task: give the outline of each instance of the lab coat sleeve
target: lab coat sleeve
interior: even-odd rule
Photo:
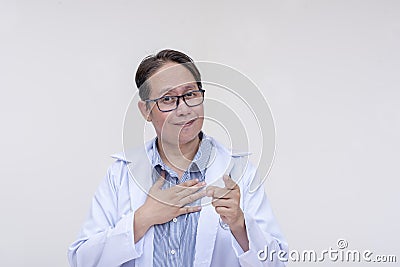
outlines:
[[[131,211],[121,216],[118,216],[117,204],[118,190],[122,183],[119,175],[114,175],[118,162],[109,168],[105,178],[97,190],[93,198],[91,208],[88,217],[85,222],[77,239],[69,248],[68,253],[69,262],[72,267],[115,267],[141,256],[143,252],[143,238],[135,244],[134,239],[133,223],[134,219],[134,212]],[[121,173],[120,168],[117,172]]]
[[[282,258],[284,254],[287,259],[288,247],[280,231],[265,193],[264,186],[261,185],[258,189],[253,192],[250,192],[250,184],[252,180],[251,178],[246,185],[242,188],[243,206],[243,210],[245,218],[246,229],[249,241],[249,250],[244,252],[232,234],[232,245],[242,267],[249,266],[253,267],[258,266],[279,267],[286,266],[286,260],[282,260],[278,259],[278,252]],[[273,250],[276,251],[273,258],[269,257],[265,258],[265,253],[269,253]],[[257,174],[254,170],[250,176],[254,178]]]

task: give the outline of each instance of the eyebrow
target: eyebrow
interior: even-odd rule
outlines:
[[[167,87],[163,89],[162,89],[160,93],[161,95],[161,96],[168,92],[169,91],[175,88],[171,87]]]
[[[175,89],[179,87],[184,87],[185,89],[189,87],[195,87],[196,83],[190,82],[189,83],[185,83],[181,85],[174,87],[167,87],[161,90],[160,95],[163,96],[170,91]]]

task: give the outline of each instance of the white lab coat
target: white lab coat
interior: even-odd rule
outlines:
[[[153,242],[154,230],[152,226],[141,239],[135,245],[133,227],[134,213],[144,202],[151,184],[151,166],[148,160],[152,155],[151,141],[145,145],[145,150],[136,149],[113,155],[117,161],[109,168],[107,175],[95,194],[89,215],[83,226],[78,238],[69,248],[68,253],[69,262],[72,267],[83,267],[152,266],[153,260]],[[199,218],[197,232],[194,266],[198,267],[203,266],[228,267],[243,266],[285,266],[284,262],[280,261],[276,258],[272,260],[260,261],[257,256],[258,252],[268,246],[269,251],[273,250],[278,251],[283,250],[287,252],[287,245],[281,234],[262,186],[252,193],[249,189],[252,181],[256,176],[256,169],[250,164],[246,164],[248,157],[238,154],[233,154],[211,137],[206,137],[211,139],[214,145],[205,179],[207,185],[212,185],[224,186],[221,177],[226,173],[230,173],[232,178],[237,182],[241,190],[241,207],[244,213],[250,250],[244,253],[229,229],[220,219],[212,205],[204,205]],[[203,198],[202,203],[209,203],[209,198]]]

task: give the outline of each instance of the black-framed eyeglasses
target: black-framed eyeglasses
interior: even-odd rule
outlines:
[[[194,107],[199,105],[203,103],[204,99],[204,94],[205,90],[203,89],[199,89],[197,90],[189,91],[184,94],[177,96],[168,96],[170,95],[160,97],[155,99],[150,99],[146,100],[145,99],[146,103],[153,102],[155,102],[158,108],[161,112],[169,112],[174,110],[178,108],[179,103],[179,99],[182,98],[185,104],[190,107]]]

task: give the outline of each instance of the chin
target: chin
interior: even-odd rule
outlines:
[[[177,128],[175,126],[168,131],[166,129],[165,133],[169,133],[164,136],[163,140],[171,144],[180,145],[184,145],[192,142],[196,140],[197,139],[199,134],[202,129],[202,121],[196,121],[194,124],[189,127]],[[158,136],[160,136],[159,133]]]
[[[190,142],[195,140],[197,139],[199,134],[202,129],[202,123],[199,121],[198,120],[195,124],[188,128],[183,128],[179,133],[179,143],[182,144],[190,143]]]
[[[177,145],[183,145],[188,144],[197,139],[201,129],[197,131],[189,130],[191,131],[180,131],[180,132],[173,135],[165,136],[164,135],[163,141],[168,143],[172,145],[172,144]]]
[[[196,132],[184,133],[181,132],[179,138],[179,144],[181,145],[189,143],[196,140],[200,131]]]

